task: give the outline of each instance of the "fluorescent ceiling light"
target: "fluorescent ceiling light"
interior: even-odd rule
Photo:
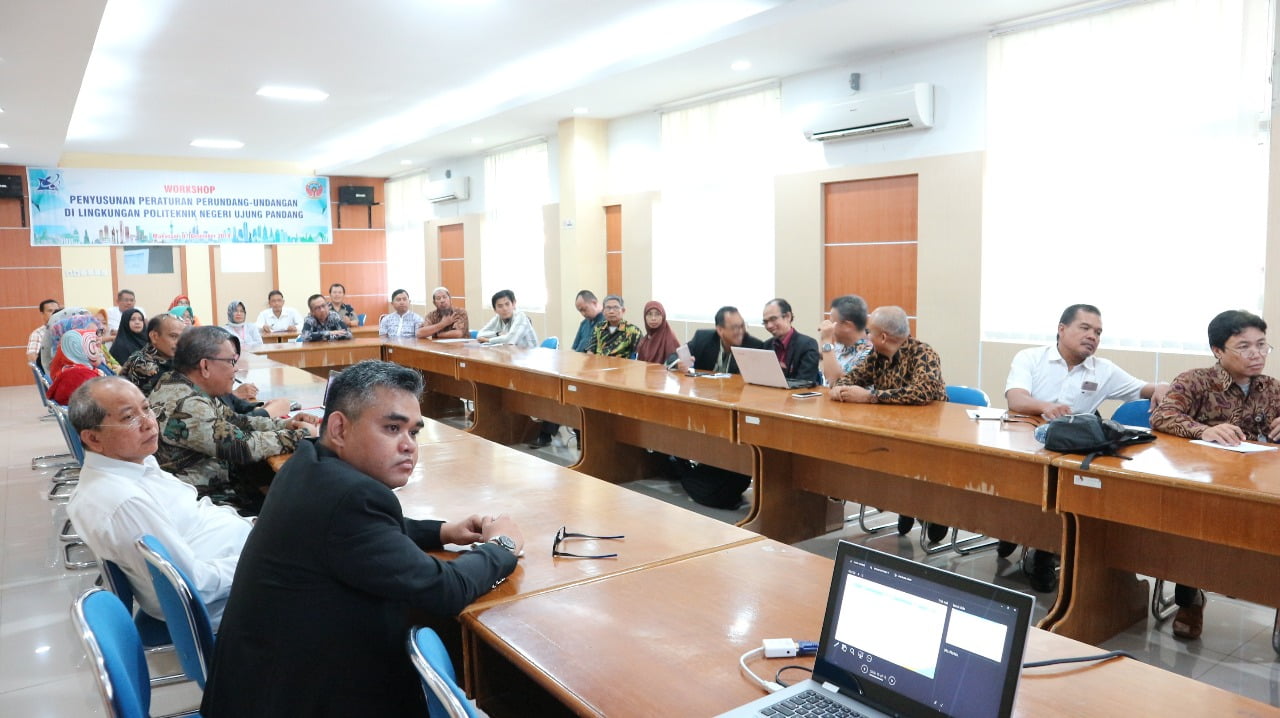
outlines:
[[[218,139],[195,139],[189,144],[193,147],[212,149],[239,149],[244,147],[244,143],[238,140]]]
[[[472,137],[471,141],[473,145],[474,144],[482,144],[484,141],[483,137]]]
[[[584,115],[589,113],[589,108],[580,106],[573,109],[573,114],[578,115]]]
[[[731,69],[734,71],[743,71],[750,69],[751,65],[750,61],[744,59],[735,61],[731,65]]]
[[[9,145],[4,143],[0,143],[0,149],[9,149]]]
[[[408,159],[404,159],[400,161],[401,166],[402,165],[410,165],[414,162],[413,161]]]
[[[328,97],[328,93],[314,89],[277,86],[263,86],[257,91],[256,95],[276,99],[313,102],[322,101]]]

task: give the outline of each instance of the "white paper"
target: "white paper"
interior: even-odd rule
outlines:
[[[980,407],[978,408],[970,409],[966,412],[970,419],[975,419],[996,420],[1004,418],[1007,410],[994,407]]]
[[[1276,450],[1277,446],[1245,442],[1236,446],[1232,446],[1204,440],[1192,440],[1191,443],[1221,449],[1232,451],[1239,453],[1254,453],[1272,451]]]

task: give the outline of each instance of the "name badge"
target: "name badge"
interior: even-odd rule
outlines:
[[[1082,392],[1095,392],[1098,388],[1098,384],[1094,381],[1085,381],[1082,385]]]

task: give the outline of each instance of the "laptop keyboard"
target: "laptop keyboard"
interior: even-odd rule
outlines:
[[[760,710],[760,714],[774,718],[789,718],[793,716],[807,718],[861,718],[863,714],[842,705],[814,690],[810,689]]]

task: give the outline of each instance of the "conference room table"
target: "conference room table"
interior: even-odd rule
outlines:
[[[1199,444],[1167,434],[1160,434],[1154,443],[1123,448],[1122,454],[1132,458],[1098,457],[1084,471],[1081,456],[1065,455],[1053,460],[1057,470],[1057,509],[1066,518],[1071,578],[1064,577],[1063,590],[1070,595],[1047,620],[1055,632],[1098,643],[1140,620],[1146,611],[1148,586],[1134,574],[1163,578],[1271,606],[1280,606],[1280,451],[1241,453]]]
[[[464,613],[462,618],[471,652],[471,687],[480,707],[496,715],[517,715],[535,686],[560,700],[568,714],[583,716],[712,716],[761,696],[764,692],[740,673],[738,658],[768,637],[818,641],[833,561],[766,539]],[[1106,662],[1023,669],[1012,715],[1029,718],[1082,718],[1133,715],[1276,716],[1280,709],[1130,659],[1122,658]],[[1033,627],[1029,635],[1025,661],[1095,655],[1101,650]],[[747,664],[758,676],[771,680],[779,667],[790,664],[812,666],[812,658],[757,659]],[[788,671],[782,678],[790,683],[808,677],[801,671]]]
[[[429,420],[419,435],[420,459],[408,484],[396,492],[409,518],[459,518],[474,513],[512,513],[526,540],[525,553],[512,576],[461,613],[463,682],[493,715],[563,714],[629,716],[715,714],[760,695],[737,671],[737,657],[767,636],[817,639],[833,562],[826,559]],[[1277,715],[1276,709],[1138,662],[1124,659],[1103,664],[1026,670],[1014,712],[1020,716],[1079,716],[1181,712],[1196,715]],[[319,400],[325,384],[320,378],[260,355],[244,357],[239,376],[258,385],[261,397],[289,396],[305,403]],[[1033,628],[1026,660],[1097,653],[1095,648]],[[585,554],[618,553],[616,559],[553,558],[550,543],[561,526],[578,533],[627,536],[623,539],[570,539],[560,549]],[[756,661],[757,672],[777,670],[767,661]]]
[[[261,334],[264,343],[268,344],[296,342],[300,332],[296,331],[267,332]],[[378,336],[379,328],[377,324],[372,325],[358,326],[349,328],[354,338],[375,338]]]
[[[821,398],[798,399],[790,391],[747,385],[739,378],[688,377],[652,364],[569,352],[414,340],[381,341],[385,358],[424,371],[430,384],[448,381],[453,392],[475,400],[472,433],[506,444],[530,437],[529,415],[581,428],[581,458],[573,469],[614,483],[656,474],[655,457],[670,454],[753,475],[752,506],[742,526],[787,544],[839,527],[839,505],[826,497],[852,500],[1063,554],[1061,589],[1042,627],[1082,640],[1101,642],[1142,618],[1144,586],[1132,572],[1167,577],[1271,605],[1280,604],[1275,546],[1279,546],[1274,510],[1280,490],[1280,454],[1238,455],[1163,436],[1151,445],[1127,449],[1134,461],[1098,458],[1088,476],[1075,480],[1080,458],[1045,451],[1033,437],[1032,424],[969,419],[965,406],[939,403],[919,407],[845,404]],[[306,365],[340,360],[328,343],[263,348],[268,356]],[[352,353],[373,351],[376,341],[353,340]],[[1089,485],[1104,478],[1104,492]]]

